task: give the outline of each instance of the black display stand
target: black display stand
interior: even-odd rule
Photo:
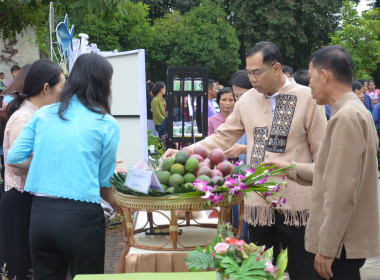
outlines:
[[[168,135],[167,140],[167,148],[175,148],[179,149],[201,140],[207,137],[208,131],[208,67],[180,67],[175,66],[167,68],[167,96],[166,100],[167,104],[167,131]],[[192,118],[190,115],[189,106],[184,105],[190,95],[191,102],[191,106],[194,112]]]

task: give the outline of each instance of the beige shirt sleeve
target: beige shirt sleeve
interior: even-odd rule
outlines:
[[[242,116],[241,116],[239,103],[236,103],[233,113],[227,117],[226,122],[219,126],[214,132],[214,133],[203,140],[192,145],[189,147],[194,148],[194,145],[200,145],[206,149],[209,154],[213,149],[218,148],[222,149],[224,151],[228,149],[234,145],[241,136],[245,133],[245,129],[242,120]]]
[[[314,162],[315,162],[318,150],[325,133],[327,125],[327,120],[325,114],[325,107],[316,104],[314,100],[309,101],[309,108],[307,116],[305,118],[304,125],[306,129],[308,142],[310,146],[310,150],[312,154]],[[303,163],[291,162],[297,166],[289,174],[289,179],[294,181],[302,185],[308,186],[312,185],[314,163]]]

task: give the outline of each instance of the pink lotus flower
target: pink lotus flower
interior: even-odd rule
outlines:
[[[265,267],[264,271],[267,271],[271,274],[273,274],[274,270],[274,266],[269,260],[266,264],[266,269]]]
[[[227,252],[230,247],[230,245],[226,243],[219,243],[221,242],[217,243],[214,247],[214,250],[219,254],[223,254]]]

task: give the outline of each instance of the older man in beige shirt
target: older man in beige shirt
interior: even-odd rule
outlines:
[[[373,121],[369,113],[361,102],[352,91],[351,86],[353,74],[353,62],[348,52],[342,46],[328,46],[314,53],[311,57],[309,68],[310,84],[313,96],[318,104],[329,104],[332,109],[332,114],[323,140],[316,158],[315,165],[305,164],[298,164],[294,174],[298,182],[309,184],[312,180],[312,194],[310,216],[306,229],[305,238],[305,249],[315,255],[314,267],[317,272],[311,279],[360,280],[359,270],[367,258],[380,255],[379,217],[377,167],[376,155],[378,144],[378,140]],[[285,167],[286,163],[271,161]]]

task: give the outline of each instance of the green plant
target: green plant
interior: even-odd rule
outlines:
[[[148,148],[152,145],[154,145],[155,149],[155,153],[156,151],[158,154],[151,156],[149,160],[150,165],[155,169],[157,169],[160,165],[159,159],[161,158],[165,151],[164,145],[159,137],[154,135],[151,130],[148,133]]]
[[[198,246],[195,251],[190,251],[188,257],[185,258],[186,263],[191,271],[207,269],[209,268],[214,269],[228,278],[239,279],[249,279],[264,280],[283,279],[282,275],[287,265],[287,250],[282,251],[278,257],[276,266],[272,265],[273,253],[273,248],[265,250],[265,246],[257,246],[253,243],[247,244],[242,240],[232,239],[231,226],[227,224],[219,228],[219,234],[210,245],[206,246],[204,250]]]

